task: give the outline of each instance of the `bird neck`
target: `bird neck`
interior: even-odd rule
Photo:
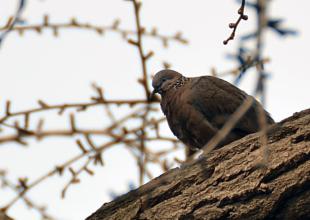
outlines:
[[[166,96],[168,92],[170,94],[171,94],[175,93],[178,89],[184,86],[190,79],[191,78],[187,78],[183,76],[180,76],[180,77],[172,81],[172,82],[165,86],[166,87],[162,89],[163,91],[162,96]]]
[[[179,99],[183,92],[184,91],[179,89],[181,88],[187,84],[190,80],[190,78],[187,78],[183,76],[181,76],[172,83],[170,85],[168,89],[164,91],[161,96],[162,96],[161,105],[162,109],[166,116],[171,111],[169,110],[171,106],[175,106],[175,103],[177,103]]]
[[[190,79],[191,78],[189,78],[182,76],[176,80],[175,83],[173,83],[172,87],[176,90],[181,87],[185,85]]]

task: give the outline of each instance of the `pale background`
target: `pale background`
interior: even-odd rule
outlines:
[[[11,100],[13,110],[21,110],[37,106],[37,100],[42,99],[51,104],[88,100],[93,93],[89,85],[94,82],[104,87],[108,98],[132,98],[143,97],[144,93],[136,81],[141,72],[138,54],[135,48],[123,41],[119,35],[114,33],[106,33],[103,37],[93,32],[80,30],[62,30],[58,38],[54,37],[50,31],[44,31],[42,35],[29,31],[22,38],[16,33],[11,33],[5,41],[0,50],[0,113],[3,114],[6,100]],[[154,50],[155,55],[149,63],[149,72],[154,73],[162,68],[161,62],[166,60],[173,64],[172,68],[190,76],[207,75],[212,67],[216,67],[219,71],[229,69],[236,65],[224,58],[227,52],[234,52],[237,47],[237,41],[230,42],[228,46],[223,46],[222,41],[230,35],[230,29],[226,26],[237,19],[238,4],[231,0],[212,1],[200,0],[188,1],[182,0],[145,0],[142,5],[142,24],[147,27],[158,26],[160,33],[171,34],[181,30],[190,42],[188,46],[172,43],[168,49],[163,49],[161,42],[149,38],[145,39],[146,48]],[[310,2],[306,0],[293,1],[289,0],[272,1],[270,13],[275,17],[286,18],[285,26],[296,28],[299,32],[298,37],[281,38],[269,31],[266,38],[267,42],[264,53],[273,61],[265,67],[273,74],[267,84],[267,109],[277,121],[309,107],[310,101],[309,75],[310,27],[308,23]],[[72,220],[85,218],[110,199],[108,192],[112,190],[117,193],[126,192],[129,181],[137,183],[137,168],[133,159],[128,156],[126,151],[119,147],[104,154],[106,167],[97,169],[95,177],[82,176],[82,184],[70,187],[65,200],[60,200],[60,190],[69,178],[53,177],[29,193],[30,198],[39,203],[48,205],[50,213],[61,219]],[[121,27],[135,29],[132,4],[119,0],[29,0],[22,16],[30,23],[42,22],[43,14],[49,14],[53,22],[69,21],[71,17],[77,17],[79,21],[105,25],[110,25],[115,18],[121,18]],[[10,179],[15,181],[17,177],[24,176],[34,179],[78,152],[73,140],[49,138],[39,143],[31,140],[29,149],[13,144],[0,145],[0,169],[8,169]],[[26,209],[21,200],[8,213],[16,219],[38,219],[37,213]],[[6,22],[6,18],[14,12],[17,1],[7,0],[0,0],[0,20],[1,26]],[[255,23],[253,11],[248,10],[249,20],[241,23],[236,36],[253,29]],[[86,126],[97,126],[99,113],[94,110],[93,115],[91,111],[79,122]],[[244,78],[241,88],[252,94],[256,78],[253,73]],[[49,127],[61,127],[68,118],[60,119],[52,112]],[[10,199],[13,193],[0,191],[0,206]]]

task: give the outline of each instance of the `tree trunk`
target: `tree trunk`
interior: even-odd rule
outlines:
[[[169,171],[137,189],[130,192],[104,205],[86,219],[88,220],[111,219],[119,220],[129,219],[209,219],[310,219],[310,113],[310,109],[295,114],[271,127],[268,131],[268,153],[263,153],[265,148],[261,147],[258,133],[249,135],[222,148],[214,151],[187,165]],[[267,164],[260,163],[267,157]]]

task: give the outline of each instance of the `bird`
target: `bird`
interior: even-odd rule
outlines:
[[[162,111],[166,117],[169,126],[173,134],[188,147],[187,152],[188,157],[192,155],[197,151],[205,146],[211,139],[223,126],[231,116],[249,95],[229,82],[213,76],[185,77],[180,72],[168,69],[159,71],[155,74],[152,83],[153,90],[151,97],[158,93],[161,97],[160,103]],[[258,132],[260,128],[258,113],[258,108],[263,107],[258,101],[254,99],[253,103],[249,109],[241,119],[236,124],[229,133],[215,148],[219,148],[252,133]],[[264,114],[266,118],[267,126],[275,123],[273,119],[268,112],[264,109]]]

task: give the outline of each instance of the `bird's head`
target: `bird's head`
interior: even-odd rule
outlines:
[[[171,70],[163,70],[158,72],[157,72],[154,77],[152,82],[152,86],[154,89],[152,93],[152,97],[156,94],[154,93],[158,93],[161,95],[171,87],[182,75],[179,73],[175,71]]]

